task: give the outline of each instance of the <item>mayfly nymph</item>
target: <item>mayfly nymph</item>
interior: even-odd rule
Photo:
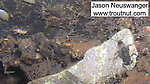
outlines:
[[[13,29],[12,31],[16,34],[27,34],[27,31],[19,29]]]

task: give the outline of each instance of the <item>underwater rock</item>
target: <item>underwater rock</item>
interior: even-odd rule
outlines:
[[[7,21],[9,20],[9,16],[7,12],[1,9],[0,10],[0,19]]]
[[[35,4],[35,0],[23,0],[28,3]]]
[[[75,65],[59,73],[45,77],[29,82],[28,84],[38,83],[43,84],[63,84],[70,84],[74,83],[79,84],[94,84],[104,82],[111,77],[124,72],[128,70],[130,70],[135,66],[136,62],[136,58],[138,54],[136,48],[134,44],[134,41],[132,33],[127,29],[123,29],[123,30],[114,35],[111,39],[105,42],[101,45],[94,47],[88,50],[85,54],[84,58]],[[121,45],[120,41],[124,44],[121,48],[120,44]],[[66,75],[66,73],[68,73],[71,75]],[[121,52],[123,53],[118,53]],[[73,78],[75,79],[72,79]]]
[[[69,72],[65,70],[66,71],[63,71],[59,73],[45,77],[35,80],[32,81],[27,84],[83,84],[83,82],[79,80],[78,79],[78,78],[73,75]]]
[[[123,30],[114,35],[111,39],[105,42],[101,45],[96,47],[94,47],[88,50],[85,54],[84,59],[79,62],[68,70],[69,72],[73,74],[82,81],[87,84],[91,83],[93,84],[103,82],[110,78],[111,77],[116,75],[114,74],[118,74],[127,71],[125,70],[130,70],[135,66],[137,54],[138,54],[136,48],[134,44],[134,41],[132,33],[127,29],[123,29]],[[119,41],[122,41],[124,45],[120,50],[120,45]],[[130,59],[131,61],[131,62],[126,64],[125,62],[129,61]],[[119,52],[122,52],[121,56],[119,56]],[[124,52],[124,51],[128,51],[129,52]],[[127,50],[128,49],[130,50]]]

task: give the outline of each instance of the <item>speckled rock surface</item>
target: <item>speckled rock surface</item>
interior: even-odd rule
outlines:
[[[115,75],[131,69],[135,66],[137,54],[138,54],[134,44],[133,45],[133,41],[134,43],[132,33],[127,29],[123,29],[123,30],[114,35],[111,39],[105,42],[101,45],[90,49],[85,53],[85,55],[84,59],[74,66],[69,69],[68,71],[73,74],[78,78],[85,83],[90,83],[94,84],[96,83],[103,82],[109,78]],[[122,58],[118,57],[118,52],[122,52],[119,50],[118,41],[121,40],[124,44],[125,46],[123,47],[129,47],[129,52],[122,53],[125,54],[129,53],[130,57],[130,58],[132,61],[132,63],[128,65],[124,65],[124,62]],[[132,46],[127,46],[130,45]],[[132,54],[135,53],[134,55]],[[127,58],[126,56],[125,58]]]
[[[132,34],[129,29],[123,29],[123,30],[114,35],[111,39],[105,42],[101,45],[94,47],[88,50],[85,54],[84,59],[77,63],[77,64],[66,70],[57,74],[51,75],[31,82],[28,84],[34,83],[47,84],[52,84],[50,83],[59,84],[58,81],[62,81],[60,82],[63,83],[67,84],[69,81],[74,80],[71,82],[79,84],[89,84],[89,83],[93,84],[103,82],[107,80],[109,78],[113,76],[115,76],[115,74],[118,74],[126,71],[131,69],[135,66],[136,62],[136,58],[138,54],[134,44],[132,43],[134,42]],[[123,47],[128,47],[128,52],[122,53],[123,56],[127,56],[123,54],[128,54],[130,59],[132,62],[128,64],[125,64],[123,58],[129,58],[127,57],[121,57],[117,56],[119,55],[118,53],[123,51],[120,51],[120,47],[118,41],[122,41],[124,45]],[[72,75],[69,77],[70,76],[65,74],[68,73]],[[68,82],[66,82],[67,80]]]
[[[52,75],[45,77],[35,80],[32,80],[34,81],[27,83],[30,84],[83,84],[83,82],[79,80],[78,79],[78,78],[74,76],[74,75],[69,72],[65,70],[66,71],[63,71],[57,74]]]

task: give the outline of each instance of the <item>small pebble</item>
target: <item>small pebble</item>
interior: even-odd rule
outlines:
[[[148,48],[144,48],[142,52],[142,53],[144,56],[149,54],[149,49]]]
[[[150,31],[150,26],[146,26],[146,30],[149,31]]]
[[[1,9],[0,10],[0,19],[7,21],[9,20],[9,16],[7,12]]]
[[[28,3],[35,4],[35,0],[23,0]]]

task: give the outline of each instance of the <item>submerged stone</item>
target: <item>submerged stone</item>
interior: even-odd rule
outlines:
[[[28,3],[35,4],[35,0],[23,0]]]
[[[7,21],[9,20],[9,16],[7,12],[1,9],[0,10],[0,19]]]
[[[125,70],[130,70],[135,66],[137,54],[138,54],[136,48],[134,44],[134,41],[132,33],[127,29],[123,29],[123,30],[114,35],[111,39],[103,43],[102,45],[94,47],[90,49],[86,52],[83,60],[79,62],[68,70],[69,72],[73,74],[78,78],[85,83],[89,84],[90,83],[94,84],[97,83],[103,82],[110,78],[111,77],[116,75],[114,74],[118,74],[127,71]],[[122,55],[129,53],[129,57],[132,62],[130,64],[126,65],[121,57],[117,56],[119,55],[118,52],[122,52],[120,50],[119,43],[117,42],[122,41],[124,43],[124,47],[129,47],[129,52],[122,53],[124,54]],[[127,58],[128,57],[123,57],[123,58]]]
[[[136,62],[136,58],[138,54],[136,48],[134,44],[134,41],[132,33],[127,29],[123,29],[123,30],[114,35],[111,39],[105,42],[101,45],[94,47],[88,50],[85,54],[84,58],[75,65],[57,74],[51,75],[31,82],[28,84],[34,83],[49,84],[56,84],[63,83],[68,84],[72,83],[79,84],[94,84],[104,82],[111,77],[116,75],[117,74],[122,73],[128,70],[130,70],[135,66]],[[123,46],[121,49],[120,45],[120,41],[124,44]],[[126,53],[125,51],[124,53],[122,49],[123,48],[125,48],[126,49]],[[124,63],[130,60],[132,62],[128,63]],[[69,75],[66,75],[66,73],[69,73]],[[120,55],[119,52],[122,52]],[[57,82],[60,81],[62,82]],[[121,55],[123,56],[120,56]],[[127,57],[124,57],[125,56]],[[126,59],[127,58],[129,59]]]

